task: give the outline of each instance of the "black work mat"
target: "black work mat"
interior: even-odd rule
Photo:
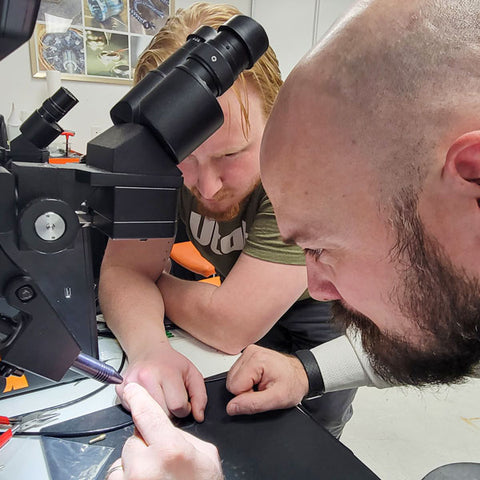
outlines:
[[[191,418],[175,420],[175,424],[186,431],[198,437],[216,444],[220,454],[226,480],[240,479],[251,480],[342,480],[348,479],[363,480],[379,479],[376,475],[369,469],[348,449],[299,408],[275,411],[249,416],[229,417],[224,408],[232,396],[225,388],[225,375],[206,380],[208,399],[204,422],[199,424]],[[98,445],[114,446],[116,450],[110,457],[108,464],[120,456],[123,443],[132,431],[132,426],[114,433],[109,433],[106,440]],[[64,427],[72,428],[75,424],[83,430],[87,416],[43,429],[43,431],[59,431]],[[92,436],[69,439],[87,443]],[[103,478],[103,470],[97,478]],[[99,427],[98,418],[95,423]],[[112,441],[119,444],[112,445]]]

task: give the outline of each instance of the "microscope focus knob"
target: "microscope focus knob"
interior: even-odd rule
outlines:
[[[37,198],[26,205],[19,215],[19,240],[20,248],[24,250],[33,250],[44,253],[56,253],[71,247],[74,242],[80,227],[78,216],[68,203],[58,199]]]
[[[38,217],[35,221],[34,224],[35,231],[39,237],[46,241],[52,241],[57,240],[62,237],[66,230],[65,222],[61,216],[54,212],[46,212]]]

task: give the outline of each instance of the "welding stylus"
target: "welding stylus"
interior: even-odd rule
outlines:
[[[99,360],[84,353],[80,353],[72,365],[71,369],[79,373],[90,377],[103,383],[118,384],[123,383],[123,378],[114,368]]]

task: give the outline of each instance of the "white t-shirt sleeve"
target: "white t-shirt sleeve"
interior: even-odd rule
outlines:
[[[363,348],[359,333],[358,335],[354,330],[348,331],[346,335],[342,336],[311,349],[312,353],[315,357],[319,366],[323,379],[325,387],[325,392],[329,392],[364,386],[374,386],[378,388],[383,388],[392,386],[374,373],[367,355]]]

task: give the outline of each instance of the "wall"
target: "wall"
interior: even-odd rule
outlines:
[[[284,78],[297,62],[328,29],[335,20],[352,4],[354,0],[303,0],[295,4],[289,0],[231,0],[230,3],[238,7],[242,12],[253,17],[263,25],[269,35],[270,41],[278,56]],[[129,86],[86,82],[62,81],[62,85],[71,91],[79,100],[79,104],[70,111],[60,123],[64,129],[76,131],[72,144],[74,149],[84,153],[86,144],[96,133],[110,127],[109,109],[128,91]],[[32,78],[28,45],[24,45],[0,63],[0,84],[3,93],[0,97],[0,113],[8,118],[13,100],[17,110],[25,115],[29,114],[40,105],[47,96],[46,80]],[[175,8],[185,7],[194,2],[190,0],[175,0]],[[225,3],[225,1],[214,1],[211,3]]]

